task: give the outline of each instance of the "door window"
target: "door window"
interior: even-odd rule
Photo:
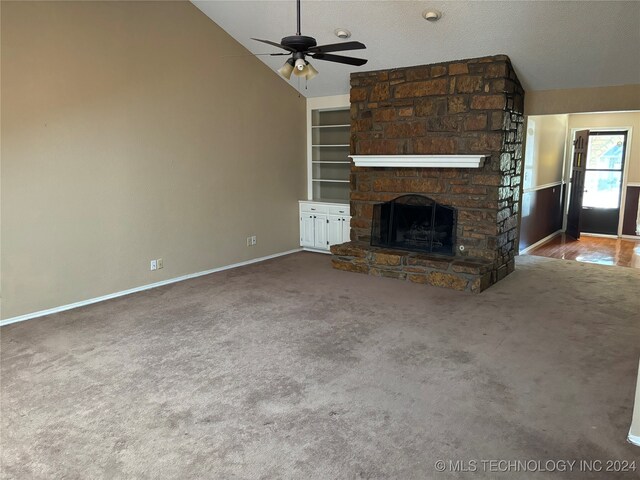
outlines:
[[[626,134],[617,132],[590,132],[588,154],[585,173],[585,180],[583,202],[583,207],[590,208],[599,208],[618,209],[620,205],[620,198]]]

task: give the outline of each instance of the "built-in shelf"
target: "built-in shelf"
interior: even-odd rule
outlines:
[[[349,182],[351,166],[351,161],[348,156],[350,152],[350,107],[347,95],[334,98],[325,98],[321,100],[309,100],[307,104],[308,121],[307,125],[308,143],[308,184],[309,200],[321,202],[332,201],[339,201],[346,205],[349,201]]]
[[[350,155],[356,167],[398,167],[421,168],[478,168],[482,166],[487,155]]]

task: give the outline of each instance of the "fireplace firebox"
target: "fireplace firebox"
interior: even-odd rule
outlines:
[[[401,196],[391,201],[374,205],[372,222],[371,241],[372,246],[383,247],[453,256],[454,252],[457,215],[456,209],[451,207],[442,205],[427,197],[420,195],[409,194]]]

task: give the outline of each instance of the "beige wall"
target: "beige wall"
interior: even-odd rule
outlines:
[[[2,318],[12,317],[298,247],[297,200],[305,196],[305,100],[255,57],[222,57],[249,53],[190,3],[178,2],[70,2],[18,3],[2,2],[1,213]],[[149,260],[162,257],[165,269],[150,273]],[[246,235],[257,234],[258,246],[246,248]]]
[[[568,117],[567,115],[547,115],[545,116],[529,116],[527,120],[527,128],[525,158],[524,181],[523,188],[528,189],[562,181],[563,167]]]
[[[628,146],[629,149],[628,182],[640,182],[640,111],[636,112],[622,113],[588,114],[579,114],[569,115],[569,129],[605,128],[632,127],[631,141]]]
[[[530,115],[538,115],[593,112],[624,111],[640,110],[640,84],[632,85],[615,86],[594,88],[586,88],[559,90],[537,91],[527,91],[525,97],[525,114]]]

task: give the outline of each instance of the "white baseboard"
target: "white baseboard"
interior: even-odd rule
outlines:
[[[519,254],[524,254],[549,241],[557,235],[562,233],[562,230],[557,230],[557,231],[540,240],[520,251]]]
[[[640,366],[639,364],[634,404],[634,407],[632,415],[632,421],[629,432],[628,437],[627,436],[629,442],[637,446],[640,446]]]
[[[6,325],[61,312],[104,301],[142,291],[186,280],[218,272],[248,265],[287,255],[301,251],[301,248],[295,249],[228,265],[165,280],[97,297],[61,306],[13,317],[0,321],[0,327]]]
[[[302,250],[312,252],[314,253],[331,254],[331,251],[327,250],[318,249],[311,247],[303,247]]]
[[[619,238],[618,235],[604,234],[596,233],[584,232],[580,232],[581,237],[582,236],[593,237],[598,237],[615,239]]]
[[[627,235],[623,234],[619,237],[623,239],[634,240],[640,240],[640,236],[636,235]]]

